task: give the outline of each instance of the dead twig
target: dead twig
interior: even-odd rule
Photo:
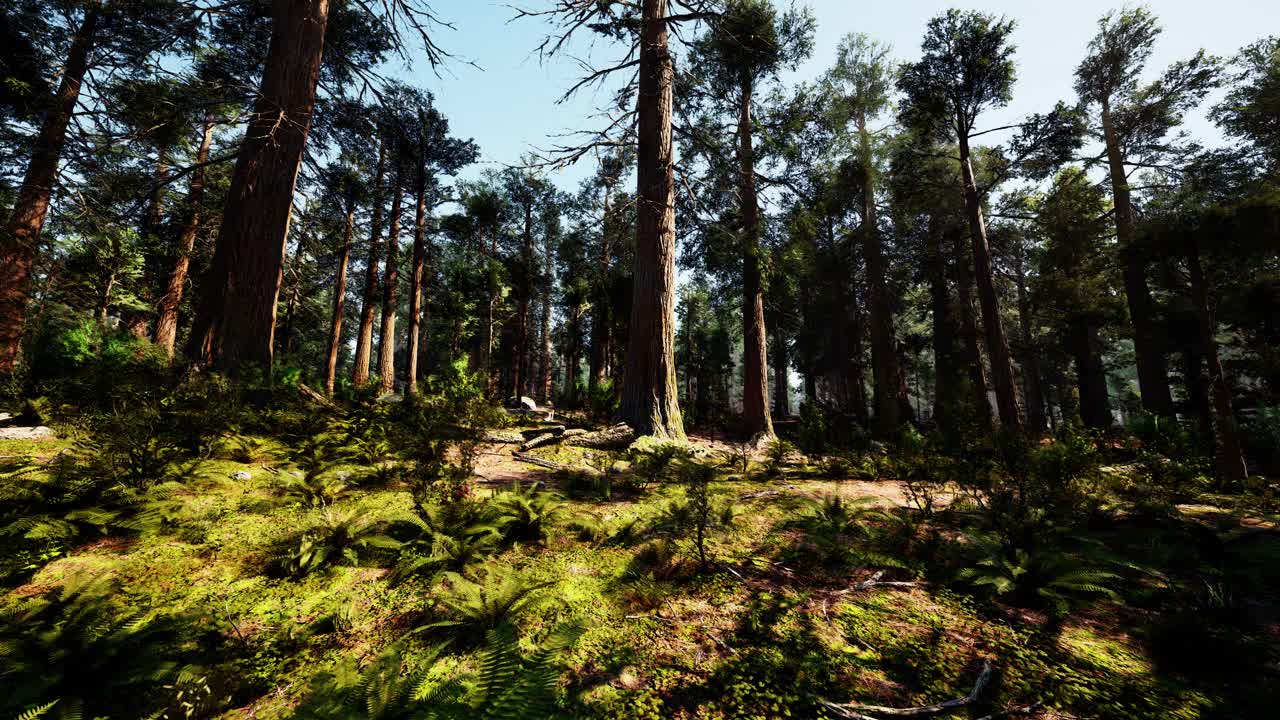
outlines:
[[[984,660],[982,669],[971,692],[963,697],[935,704],[910,708],[897,708],[853,703],[837,704],[819,698],[818,703],[840,717],[855,720],[883,720],[863,713],[873,713],[877,716],[900,717],[926,717],[942,714],[974,703],[990,681],[993,674],[993,668],[989,660]]]
[[[875,573],[867,580],[854,584],[854,590],[863,591],[878,587],[909,588],[913,588],[917,586],[917,582],[903,581],[881,581],[885,571],[882,570]]]

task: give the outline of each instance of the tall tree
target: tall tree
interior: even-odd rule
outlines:
[[[210,274],[207,279],[194,334],[198,362],[235,374],[247,363],[270,368],[273,356],[273,339],[285,241],[288,236],[294,190],[311,121],[329,14],[329,0],[274,0],[272,7],[272,38],[256,102],[239,152]]]
[[[13,372],[19,357],[25,323],[27,296],[30,288],[32,267],[54,187],[68,126],[77,104],[100,22],[100,14],[96,6],[89,6],[74,33],[57,92],[36,139],[21,187],[0,241],[0,265],[8,269],[0,276],[0,375]]]
[[[736,95],[736,110],[738,229],[742,269],[744,347],[743,366],[743,407],[744,429],[749,435],[771,437],[773,433],[768,386],[767,338],[764,313],[764,252],[760,240],[763,232],[758,194],[755,140],[754,101],[757,86],[786,67],[794,66],[811,52],[814,27],[813,15],[806,12],[779,13],[770,0],[730,0],[698,47],[713,93],[722,97]]]
[[[379,266],[383,242],[381,237],[385,202],[385,188],[387,144],[381,136],[377,140],[377,162],[371,198],[373,206],[369,245],[365,261],[365,274],[356,349],[353,364],[353,384],[357,387],[363,387],[369,382],[375,320],[377,311]]]
[[[1097,107],[1094,134],[1101,138],[1113,198],[1115,226],[1124,269],[1124,286],[1133,332],[1139,383],[1144,408],[1159,416],[1172,416],[1174,409],[1169,383],[1165,341],[1147,277],[1150,252],[1139,247],[1130,176],[1136,168],[1159,165],[1174,149],[1167,138],[1189,108],[1198,103],[1217,82],[1219,61],[1200,52],[1191,59],[1173,64],[1159,81],[1143,86],[1138,81],[1161,31],[1153,14],[1142,6],[1109,13],[1099,20],[1099,33],[1091,40],[1087,55],[1076,70],[1076,90],[1084,104]]]
[[[210,152],[215,126],[211,119],[206,119],[201,126],[201,138],[198,150],[194,158],[195,168],[192,173],[185,201],[184,219],[177,242],[175,259],[163,292],[157,304],[157,316],[155,325],[154,340],[170,358],[174,358],[179,315],[196,240],[199,233],[206,180],[206,164]]]
[[[904,385],[899,381],[900,369],[894,327],[893,303],[888,284],[888,269],[883,246],[877,203],[878,173],[875,148],[876,138],[870,125],[888,108],[895,69],[889,59],[889,49],[864,35],[854,34],[846,37],[838,47],[836,64],[828,74],[828,81],[835,96],[835,110],[840,120],[852,123],[856,134],[854,154],[861,194],[862,225],[860,234],[868,291],[874,385],[875,420],[880,435],[891,436],[911,410],[909,401],[902,392]]]
[[[333,292],[334,299],[326,364],[325,385],[326,394],[332,397],[335,387],[339,354],[341,346],[346,297],[348,266],[352,250],[357,207],[364,190],[359,170],[349,164],[340,164],[330,169],[327,179],[328,191],[341,203],[343,219],[342,240],[338,255]]]
[[[392,198],[389,230],[385,245],[385,270],[381,286],[383,291],[381,315],[381,328],[379,338],[378,368],[379,388],[383,393],[393,392],[395,388],[396,315],[398,310],[399,274],[400,264],[399,247],[402,205],[404,194],[402,163],[398,160],[390,187]]]

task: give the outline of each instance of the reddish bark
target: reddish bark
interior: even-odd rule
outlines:
[[[373,212],[360,319],[353,371],[353,384],[358,387],[362,387],[368,383],[373,341],[373,330],[378,299],[379,256],[381,252],[381,237],[383,218],[386,153],[385,143],[378,141],[378,158],[373,197]]]
[[[383,285],[383,298],[381,331],[379,341],[379,388],[384,393],[393,392],[395,385],[395,327],[398,304],[398,264],[400,220],[403,194],[401,180],[398,172],[391,188],[393,195],[389,232],[386,242],[386,267]]]
[[[72,40],[59,88],[35,142],[31,157],[7,224],[0,238],[0,267],[5,268],[0,274],[0,374],[13,373],[18,360],[23,336],[32,269],[54,186],[57,182],[58,168],[69,122],[76,107],[99,19],[98,13],[90,8],[86,13]]]
[[[426,306],[424,298],[424,280],[426,272],[426,174],[425,167],[420,166],[417,173],[415,193],[416,205],[409,315],[409,324],[406,373],[408,392],[416,394],[418,387],[420,340],[421,329],[426,319]]]
[[[275,0],[273,7],[273,31],[258,98],[238,156],[194,337],[199,361],[234,375],[248,363],[269,368],[273,359],[273,340],[284,255],[290,225],[293,194],[310,126],[329,10],[329,0]]]
[[[679,405],[674,356],[675,304],[675,230],[672,125],[674,66],[668,46],[667,0],[643,0],[637,114],[638,146],[637,161],[637,230],[629,343],[620,415],[639,434],[681,439],[685,436]]]
[[[347,208],[343,247],[339,255],[334,292],[334,306],[331,323],[330,341],[327,355],[325,388],[327,396],[332,397],[335,389],[338,359],[342,336],[342,328],[346,297],[347,273],[353,242],[355,211],[355,202],[350,202]]]
[[[205,172],[204,165],[207,161],[212,141],[214,126],[212,122],[203,123],[201,143],[195,159],[196,168],[193,172],[186,199],[187,215],[178,240],[178,256],[170,273],[165,290],[157,305],[157,317],[155,329],[155,343],[164,349],[170,359],[174,358],[179,312],[183,297],[192,254],[199,229],[201,207],[205,183]]]
[[[766,339],[761,261],[759,207],[756,187],[751,106],[753,91],[753,79],[748,71],[742,71],[740,78],[741,95],[738,120],[739,152],[739,197],[741,205],[743,253],[743,274],[744,374],[743,407],[744,429],[749,437],[760,435],[770,437],[774,435],[768,397],[767,376]]]

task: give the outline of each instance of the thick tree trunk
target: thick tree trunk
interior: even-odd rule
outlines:
[[[425,322],[426,308],[423,297],[427,250],[426,245],[426,167],[419,167],[416,185],[415,233],[414,238],[410,297],[406,376],[408,393],[416,393],[418,388],[420,341],[421,328]]]
[[[643,0],[637,116],[638,141],[637,162],[637,231],[629,341],[620,415],[639,434],[681,439],[685,436],[679,404],[674,355],[675,259],[674,168],[672,126],[674,67],[668,46],[667,0]]]
[[[373,341],[373,331],[378,300],[379,257],[381,253],[381,237],[385,199],[384,189],[386,158],[386,144],[379,139],[377,167],[373,192],[373,210],[361,311],[353,371],[353,384],[357,387],[362,387],[368,383]]]
[[[968,368],[976,419],[985,427],[990,427],[993,421],[985,367],[981,353],[979,336],[973,306],[973,281],[970,263],[972,254],[965,247],[963,231],[956,231],[952,238],[955,260],[960,328],[964,341],[961,358],[964,365]]]
[[[72,40],[59,88],[34,144],[24,178],[0,241],[0,298],[0,376],[15,371],[22,344],[32,269],[54,186],[57,182],[58,168],[69,122],[77,104],[90,53],[94,45],[99,16],[95,10],[88,9]]]
[[[888,272],[881,243],[875,194],[875,178],[870,134],[864,116],[857,117],[862,167],[862,197],[863,225],[861,235],[869,301],[870,326],[874,388],[873,392],[876,430],[883,437],[893,437],[902,421],[904,401],[901,390],[899,361],[894,334],[892,306],[887,279]]]
[[[207,120],[203,125],[201,143],[195,159],[196,166],[191,179],[186,200],[186,217],[178,242],[178,254],[168,278],[165,291],[158,302],[155,330],[155,343],[164,349],[170,359],[174,358],[179,313],[196,238],[198,234],[206,175],[204,166],[209,154],[215,125]]]
[[[1096,327],[1084,319],[1076,319],[1071,325],[1068,338],[1076,370],[1081,420],[1086,427],[1097,429],[1109,429],[1113,422],[1106,379],[1106,373],[1102,358],[1102,344]]]
[[[1136,247],[1136,229],[1128,180],[1119,138],[1115,129],[1109,102],[1105,98],[1102,103],[1101,114],[1112,192],[1117,239],[1123,263],[1123,277],[1129,313],[1134,332],[1134,345],[1140,392],[1144,408],[1156,416],[1173,417],[1174,410],[1163,337],[1155,317],[1155,306],[1147,280],[1145,257]]]
[[[353,241],[355,213],[355,202],[350,202],[347,208],[343,246],[338,261],[334,292],[334,305],[331,323],[330,341],[327,356],[325,389],[328,397],[332,398],[335,390],[337,365],[341,343],[346,296],[347,274]]]
[[[386,242],[386,266],[383,285],[382,319],[379,343],[379,388],[383,394],[393,392],[395,387],[395,354],[396,344],[395,329],[398,304],[399,237],[401,208],[403,196],[401,178],[397,172],[391,188],[393,195],[389,232]]]
[[[739,195],[742,224],[743,280],[743,329],[744,345],[743,368],[743,408],[744,428],[749,438],[759,435],[770,437],[774,435],[768,399],[766,345],[761,259],[759,211],[756,187],[751,108],[753,93],[753,79],[748,71],[742,71],[740,78],[741,93],[738,124],[740,176],[739,181]]]
[[[993,265],[981,206],[981,202],[972,166],[967,136],[962,131],[959,138],[960,160],[966,205],[966,212],[971,238],[974,263],[974,277],[982,314],[984,332],[1000,420],[1006,430],[1015,433],[1023,432],[1024,426],[1011,354],[1002,321],[998,296],[995,285]]]
[[[1038,353],[1033,344],[1030,300],[1027,286],[1024,259],[1019,248],[1015,267],[1020,331],[1023,350],[1021,361],[1023,380],[1023,392],[1026,404],[1027,428],[1032,433],[1043,433],[1047,426],[1042,380]]]
[[[574,304],[569,313],[569,330],[571,334],[566,371],[564,394],[568,406],[575,407],[579,399],[577,391],[581,360],[582,313],[582,304],[579,302]]]
[[[1213,430],[1217,471],[1223,477],[1235,480],[1243,480],[1249,478],[1233,408],[1230,386],[1219,355],[1216,337],[1216,325],[1209,296],[1209,289],[1199,254],[1198,241],[1192,239],[1188,254],[1188,263],[1190,275],[1193,301],[1198,315],[1200,335],[1204,356],[1210,377],[1214,415]]]
[[[238,156],[198,320],[199,360],[234,375],[246,363],[270,368],[273,358],[273,339],[283,259],[291,218],[292,199],[310,125],[323,51],[329,0],[275,0],[273,7],[273,33],[258,98]]]

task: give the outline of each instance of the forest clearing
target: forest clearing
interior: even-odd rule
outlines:
[[[437,0],[13,0],[0,7],[0,699],[0,720],[421,720],[1128,719],[1267,718],[1280,708],[1280,42],[1280,10],[1233,0],[1212,12],[1083,1],[1068,7],[943,9],[910,0],[872,13],[841,0],[561,0],[508,4]]]

